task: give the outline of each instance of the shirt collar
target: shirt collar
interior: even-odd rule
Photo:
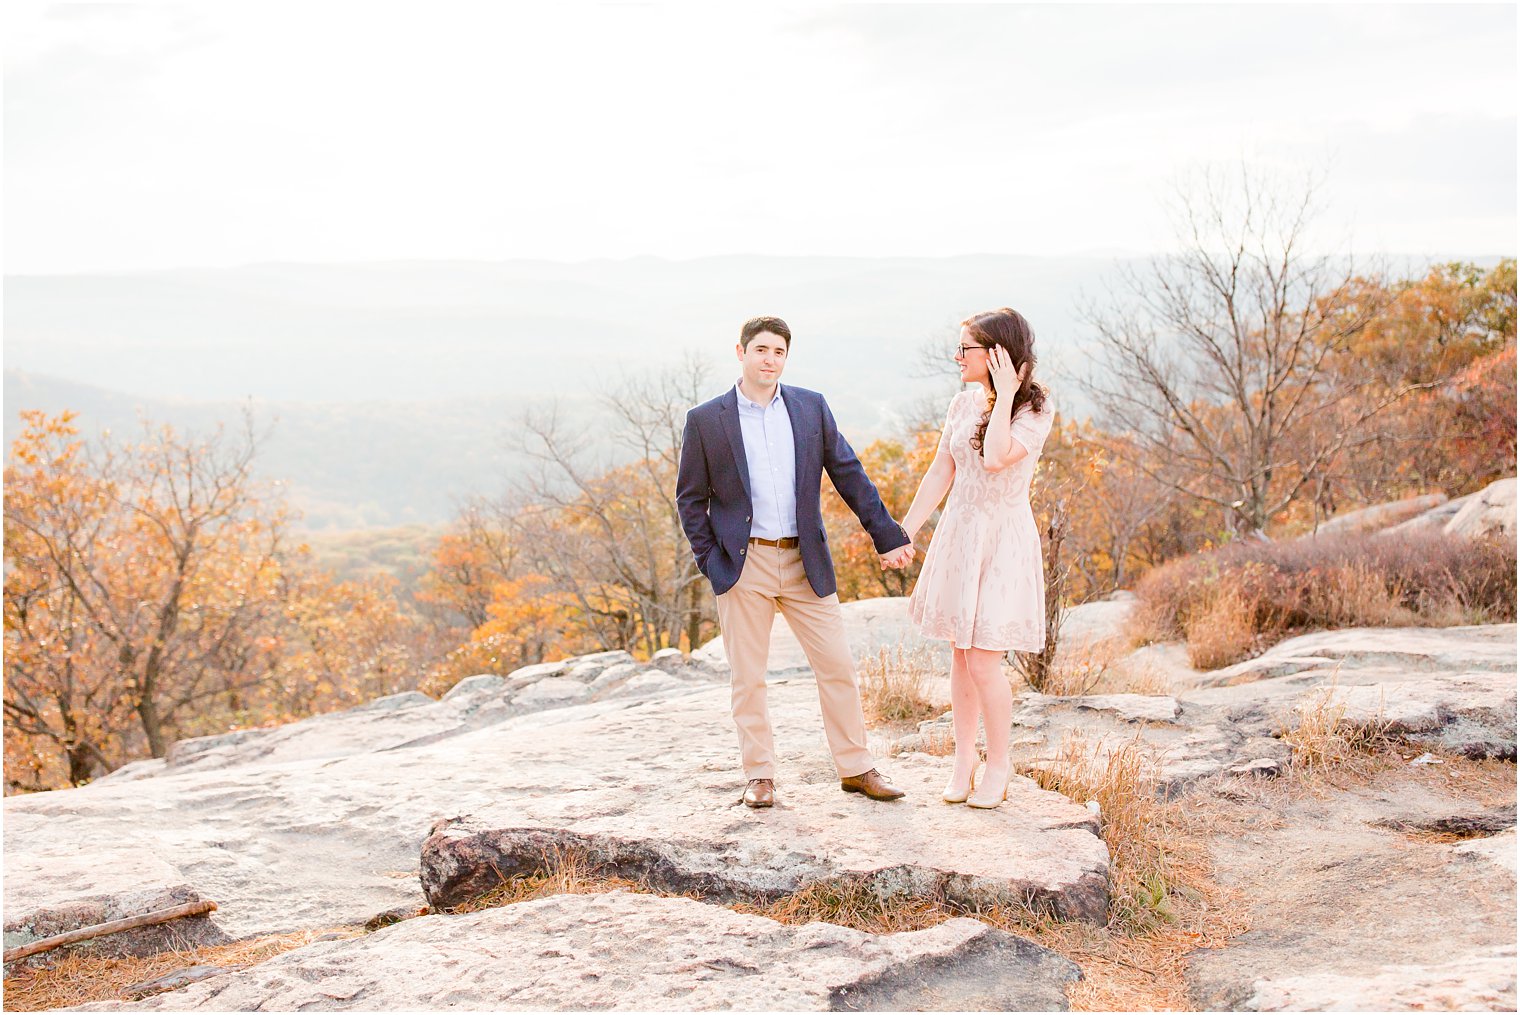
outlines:
[[[735,385],[736,398],[741,406],[762,410],[773,407],[782,402],[781,396],[780,385],[777,385],[776,393],[771,402],[768,406],[763,406],[752,400],[744,394],[741,386],[742,378]]]

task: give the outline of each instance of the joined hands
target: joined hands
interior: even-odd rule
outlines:
[[[911,541],[903,546],[879,555],[879,563],[883,570],[892,569],[905,569],[911,564],[916,555],[916,549]]]

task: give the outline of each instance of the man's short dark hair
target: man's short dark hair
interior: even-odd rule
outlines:
[[[748,319],[741,328],[740,344],[746,350],[752,339],[757,335],[763,332],[770,332],[783,338],[789,351],[791,336],[790,330],[786,323],[778,317],[764,316]]]

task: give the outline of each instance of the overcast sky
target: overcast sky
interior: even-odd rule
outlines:
[[[234,264],[270,260],[693,257],[724,253],[880,255],[1053,254],[1159,250],[1169,238],[1160,205],[1168,180],[1190,165],[1244,159],[1281,171],[1326,170],[1327,222],[1358,249],[1418,254],[1514,254],[1516,229],[1516,11],[1514,6],[844,6],[762,11],[753,6],[594,6],[364,2],[38,5],[9,0],[5,7],[5,271],[23,273]]]

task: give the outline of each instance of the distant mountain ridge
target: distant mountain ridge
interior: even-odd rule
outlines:
[[[315,527],[336,529],[445,521],[459,496],[502,491],[522,467],[514,425],[525,406],[555,400],[590,427],[597,397],[627,376],[656,373],[694,355],[710,369],[714,395],[737,374],[733,350],[740,322],[759,313],[784,316],[795,334],[787,382],[824,390],[851,439],[864,441],[893,432],[926,403],[955,390],[951,351],[964,315],[1002,305],[1016,305],[1034,323],[1043,377],[1053,381],[1058,409],[1081,416],[1086,405],[1065,376],[1083,362],[1088,340],[1076,310],[1123,262],[1112,258],[971,255],[947,258],[719,257],[674,262],[650,257],[565,263],[543,261],[293,264],[60,276],[15,275],[5,278],[5,438],[14,439],[20,408],[79,409],[86,430],[134,428],[139,410],[153,420],[197,427],[235,419],[250,399],[262,420],[278,419],[261,460],[267,475],[289,480],[292,498]],[[925,350],[933,350],[945,374],[927,374]]]

